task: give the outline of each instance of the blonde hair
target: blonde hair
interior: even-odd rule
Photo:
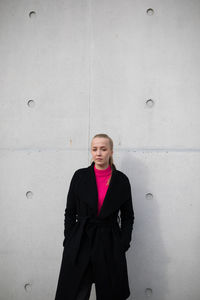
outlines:
[[[93,139],[97,137],[102,138],[107,138],[109,141],[110,149],[113,150],[113,141],[107,134],[101,133],[99,134],[97,134],[93,136],[92,141]],[[116,168],[113,161],[113,157],[111,155],[109,158],[109,165],[110,165],[112,170],[116,170]],[[91,145],[92,143],[92,142],[91,140]],[[91,161],[92,163],[92,160]]]

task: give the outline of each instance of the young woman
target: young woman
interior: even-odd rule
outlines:
[[[122,172],[117,170],[113,162],[113,141],[107,134],[98,134],[93,137],[91,144],[91,152],[93,160],[90,166],[76,170],[72,177],[67,197],[67,203],[65,211],[64,247],[55,300],[88,300],[90,296],[92,282],[95,283],[96,296],[97,300],[124,300],[128,298],[130,294],[126,257],[125,253],[129,249],[130,245],[134,220],[134,213],[132,203],[131,187],[128,177]]]

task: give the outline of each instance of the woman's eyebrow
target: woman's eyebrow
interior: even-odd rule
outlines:
[[[99,148],[106,148],[106,146],[102,146]],[[95,146],[91,147],[94,148],[98,148]]]

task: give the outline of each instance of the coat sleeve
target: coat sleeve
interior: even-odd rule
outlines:
[[[76,188],[77,172],[76,170],[71,180],[67,196],[66,209],[65,207],[64,218],[64,234],[63,247],[67,241],[70,237],[72,230],[76,222],[76,212],[77,214],[76,207],[76,194],[75,192]]]
[[[134,212],[133,208],[132,199],[131,188],[129,180],[127,180],[127,184],[126,191],[127,199],[123,204],[120,209],[121,227],[121,236],[124,247],[125,252],[126,251],[129,249],[131,240],[132,238],[132,233],[134,221]]]

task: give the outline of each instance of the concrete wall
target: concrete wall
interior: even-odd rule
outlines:
[[[200,245],[199,197],[200,191],[200,123],[199,112],[200,78],[199,74],[200,64],[200,2],[196,0],[170,0],[164,1],[148,0],[51,0],[25,1],[1,0],[0,5],[0,152],[0,274],[0,300],[49,300],[54,298],[61,260],[66,196],[72,174],[76,169],[90,165],[90,141],[94,134],[104,132],[110,135],[114,142],[114,160],[117,167],[128,175],[131,182],[136,219],[134,229],[132,246],[127,253],[128,268],[131,291],[130,299],[141,300],[149,299],[160,300],[200,300],[199,280],[200,276],[199,251]],[[91,299],[95,299],[95,290],[93,285]]]

